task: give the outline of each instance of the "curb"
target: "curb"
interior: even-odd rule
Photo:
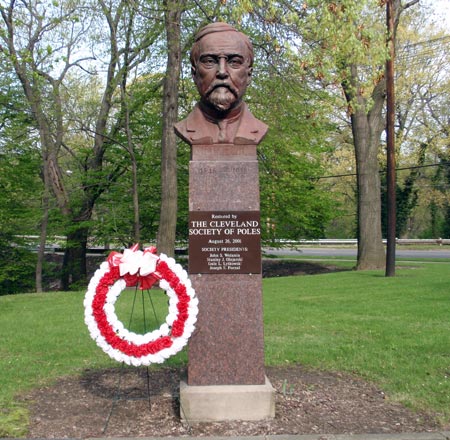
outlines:
[[[440,431],[438,432],[428,432],[424,433],[420,432],[406,433],[376,434],[316,434],[294,435],[278,435],[256,436],[248,436],[202,437],[192,437],[188,436],[176,437],[139,437],[139,439],[128,439],[122,438],[119,440],[179,440],[183,439],[196,440],[450,440],[450,431]],[[84,439],[85,440],[112,440],[112,437],[104,437],[106,438]]]
[[[437,431],[435,432],[390,433],[388,434],[315,434],[293,435],[278,435],[256,436],[235,436],[213,437],[193,437],[189,436],[163,437],[141,437],[137,438],[133,437],[128,438],[124,437],[113,437],[77,438],[68,438],[60,439],[55,437],[50,440],[140,440],[180,440],[184,439],[195,440],[450,440],[450,431]],[[49,440],[44,438],[0,438],[0,440]]]

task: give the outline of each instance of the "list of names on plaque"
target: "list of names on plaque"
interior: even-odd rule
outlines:
[[[231,212],[190,212],[189,219],[189,273],[261,273],[261,251],[260,242],[261,232],[259,211]]]

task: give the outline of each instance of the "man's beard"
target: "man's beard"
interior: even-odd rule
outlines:
[[[223,87],[216,87],[208,94],[207,98],[207,102],[215,109],[220,112],[225,112],[231,109],[233,105],[237,102],[237,97],[229,88],[221,86]]]

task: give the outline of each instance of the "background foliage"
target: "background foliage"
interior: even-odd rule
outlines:
[[[94,2],[86,0],[73,8],[72,2],[63,0],[51,4],[45,1],[16,3],[18,16],[15,29],[25,74],[40,93],[40,102],[50,128],[49,138],[59,142],[56,150],[43,143],[42,132],[13,67],[14,58],[7,51],[8,33],[1,26],[0,77],[0,230],[5,234],[40,236],[45,222],[49,245],[55,236],[87,235],[89,245],[127,246],[137,239],[145,244],[155,242],[159,224],[161,201],[161,144],[164,117],[162,109],[167,40],[162,18],[169,5],[165,2]],[[311,2],[251,2],[234,0],[225,2],[185,2],[180,25],[182,57],[181,79],[178,87],[179,118],[184,118],[198,98],[190,77],[188,55],[194,33],[200,26],[214,20],[227,20],[252,37],[256,55],[253,83],[246,98],[253,113],[270,125],[269,134],[259,149],[261,193],[261,217],[264,222],[263,239],[272,242],[276,240],[331,237],[340,238],[356,237],[358,194],[355,175],[356,167],[350,118],[353,104],[343,93],[349,65],[359,63],[359,92],[371,106],[370,90],[380,77],[385,56],[384,9],[375,1]],[[449,94],[448,47],[450,40],[446,30],[430,20],[430,13],[418,4],[402,12],[398,33],[397,60],[397,146],[398,176],[398,237],[447,237],[450,229],[449,171]],[[178,211],[177,216],[177,239],[186,239],[188,147],[180,142],[177,148]],[[26,26],[33,12],[46,9],[43,17],[49,24],[43,37],[32,46]],[[50,152],[57,167],[58,182],[63,190],[58,198],[46,182],[46,157]],[[377,143],[379,169],[385,170],[384,135]],[[0,9],[4,18],[10,4],[1,0]],[[105,101],[110,106],[104,120],[99,120]],[[11,269],[2,263],[0,269],[6,278]],[[33,26],[39,26],[39,15],[34,16]],[[71,28],[74,38],[61,30]]]

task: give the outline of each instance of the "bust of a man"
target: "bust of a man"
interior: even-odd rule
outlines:
[[[216,22],[205,26],[197,33],[190,55],[192,77],[200,95],[200,100],[186,119],[175,124],[175,131],[177,135],[190,145],[238,144],[257,145],[267,132],[267,125],[255,118],[250,112],[247,106],[242,100],[247,87],[251,81],[253,67],[253,47],[248,37],[227,23]]]

